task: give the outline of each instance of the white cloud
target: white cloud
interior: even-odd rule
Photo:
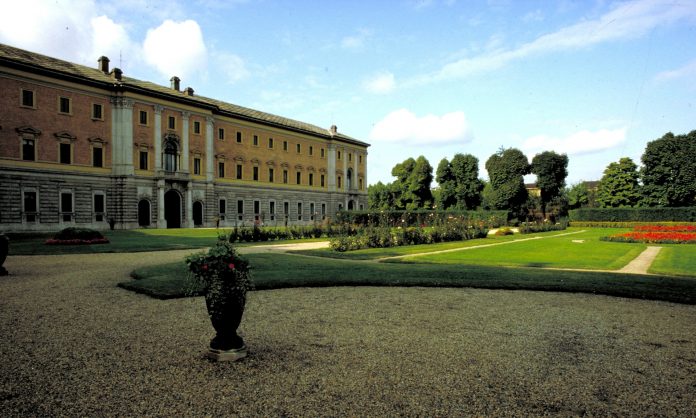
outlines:
[[[469,128],[463,112],[457,111],[445,114],[441,116],[433,115],[426,115],[420,118],[407,109],[400,109],[390,113],[380,121],[375,124],[369,136],[371,140],[387,142],[398,142],[403,144],[424,145],[442,145],[455,142],[468,142],[470,138]]]
[[[384,72],[378,74],[367,80],[363,82],[363,88],[369,92],[379,94],[384,94],[393,91],[396,85],[395,79],[393,74],[389,72]]]
[[[622,3],[597,19],[583,21],[542,36],[517,48],[509,49],[501,49],[493,52],[458,60],[447,64],[438,71],[410,80],[407,84],[422,84],[463,77],[500,68],[515,60],[537,55],[566,50],[582,48],[606,42],[637,38],[644,35],[656,27],[669,24],[682,19],[696,20],[696,5],[689,3],[683,3],[666,0],[637,0]]]
[[[528,23],[539,22],[544,20],[544,15],[541,10],[538,9],[532,12],[529,12],[523,16],[522,20],[524,23]]]
[[[215,54],[215,60],[220,64],[218,64],[222,71],[228,83],[232,84],[247,78],[249,77],[251,73],[247,68],[245,61],[240,57],[236,55],[222,52]]]
[[[96,63],[97,58],[103,55],[109,57],[111,61],[111,67],[120,67],[125,70],[124,66],[120,61],[124,58],[126,66],[134,61],[140,61],[141,52],[140,46],[131,40],[124,26],[118,24],[106,16],[100,16],[91,19],[92,39],[92,44],[91,55]]]
[[[148,30],[143,46],[143,50],[146,62],[157,69],[164,77],[178,76],[183,79],[189,78],[198,72],[207,70],[207,50],[200,27],[197,22],[190,20],[175,22],[171,20],[165,20],[158,28]]]
[[[610,130],[604,129],[593,131],[583,130],[562,138],[558,138],[541,135],[531,137],[524,141],[522,149],[530,155],[549,150],[570,155],[577,155],[588,154],[602,151],[616,147],[620,145],[625,141],[626,137],[627,127]]]
[[[656,75],[655,78],[656,81],[668,81],[677,79],[688,78],[696,78],[696,59],[694,59],[689,62],[683,66],[674,70],[664,71]]]

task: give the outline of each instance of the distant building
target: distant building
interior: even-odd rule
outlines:
[[[0,161],[0,231],[56,230],[70,225],[107,229],[110,220],[120,229],[144,227],[161,228],[205,226],[227,226],[260,223],[268,225],[307,224],[332,218],[338,210],[367,209],[367,144],[338,132],[335,125],[328,129],[208,98],[195,95],[192,88],[180,89],[180,79],[172,76],[170,88],[128,77],[118,68],[109,69],[109,59],[101,56],[95,69],[0,44]]]

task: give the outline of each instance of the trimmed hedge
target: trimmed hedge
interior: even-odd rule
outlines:
[[[528,234],[542,232],[555,231],[559,231],[564,230],[568,227],[568,223],[567,219],[563,219],[557,223],[546,222],[534,223],[525,222],[519,225],[519,230],[521,234]]]
[[[324,226],[317,225],[313,226],[298,226],[281,228],[269,227],[260,227],[256,226],[250,227],[235,227],[230,234],[229,239],[230,242],[260,242],[280,240],[285,240],[304,239],[326,237],[328,238],[339,235],[348,235],[357,233],[354,229],[339,227],[341,226]]]
[[[381,212],[365,211],[341,211],[336,216],[337,223],[365,226],[413,227],[434,226],[444,223],[453,218],[457,218],[469,222],[482,222],[486,228],[496,228],[507,224],[508,211],[429,211],[425,210],[417,211],[402,211],[385,211]]]
[[[669,207],[652,208],[642,207],[636,208],[585,208],[570,210],[569,217],[571,222],[585,222],[589,221],[598,222],[696,222],[696,207],[683,207],[679,208]]]
[[[607,222],[585,221],[572,221],[572,227],[592,228],[631,228],[652,225],[650,226],[659,225],[663,226],[682,225],[695,225],[696,227],[696,222]]]

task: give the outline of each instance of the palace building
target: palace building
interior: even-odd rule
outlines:
[[[193,88],[180,89],[180,79],[173,76],[169,87],[127,77],[119,68],[110,68],[108,57],[99,58],[95,69],[0,44],[0,227],[0,231],[54,231],[71,225],[103,229],[113,224],[116,229],[232,226],[237,225],[303,225],[332,219],[339,210],[358,210],[367,208],[367,143],[338,132],[335,125],[328,129],[194,94]]]

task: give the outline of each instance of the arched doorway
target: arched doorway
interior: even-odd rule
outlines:
[[[203,224],[203,206],[202,202],[198,201],[197,201],[193,203],[193,218],[194,226],[202,226]]]
[[[141,199],[138,203],[138,222],[139,226],[144,227],[150,225],[151,213],[149,200],[145,199]]]
[[[165,193],[164,200],[165,208],[165,217],[167,228],[181,228],[181,197],[177,191],[173,190],[169,190],[169,191]]]
[[[354,206],[354,202],[353,200],[349,200],[348,205],[348,210],[350,210],[351,211],[355,209],[354,207],[355,205]]]

